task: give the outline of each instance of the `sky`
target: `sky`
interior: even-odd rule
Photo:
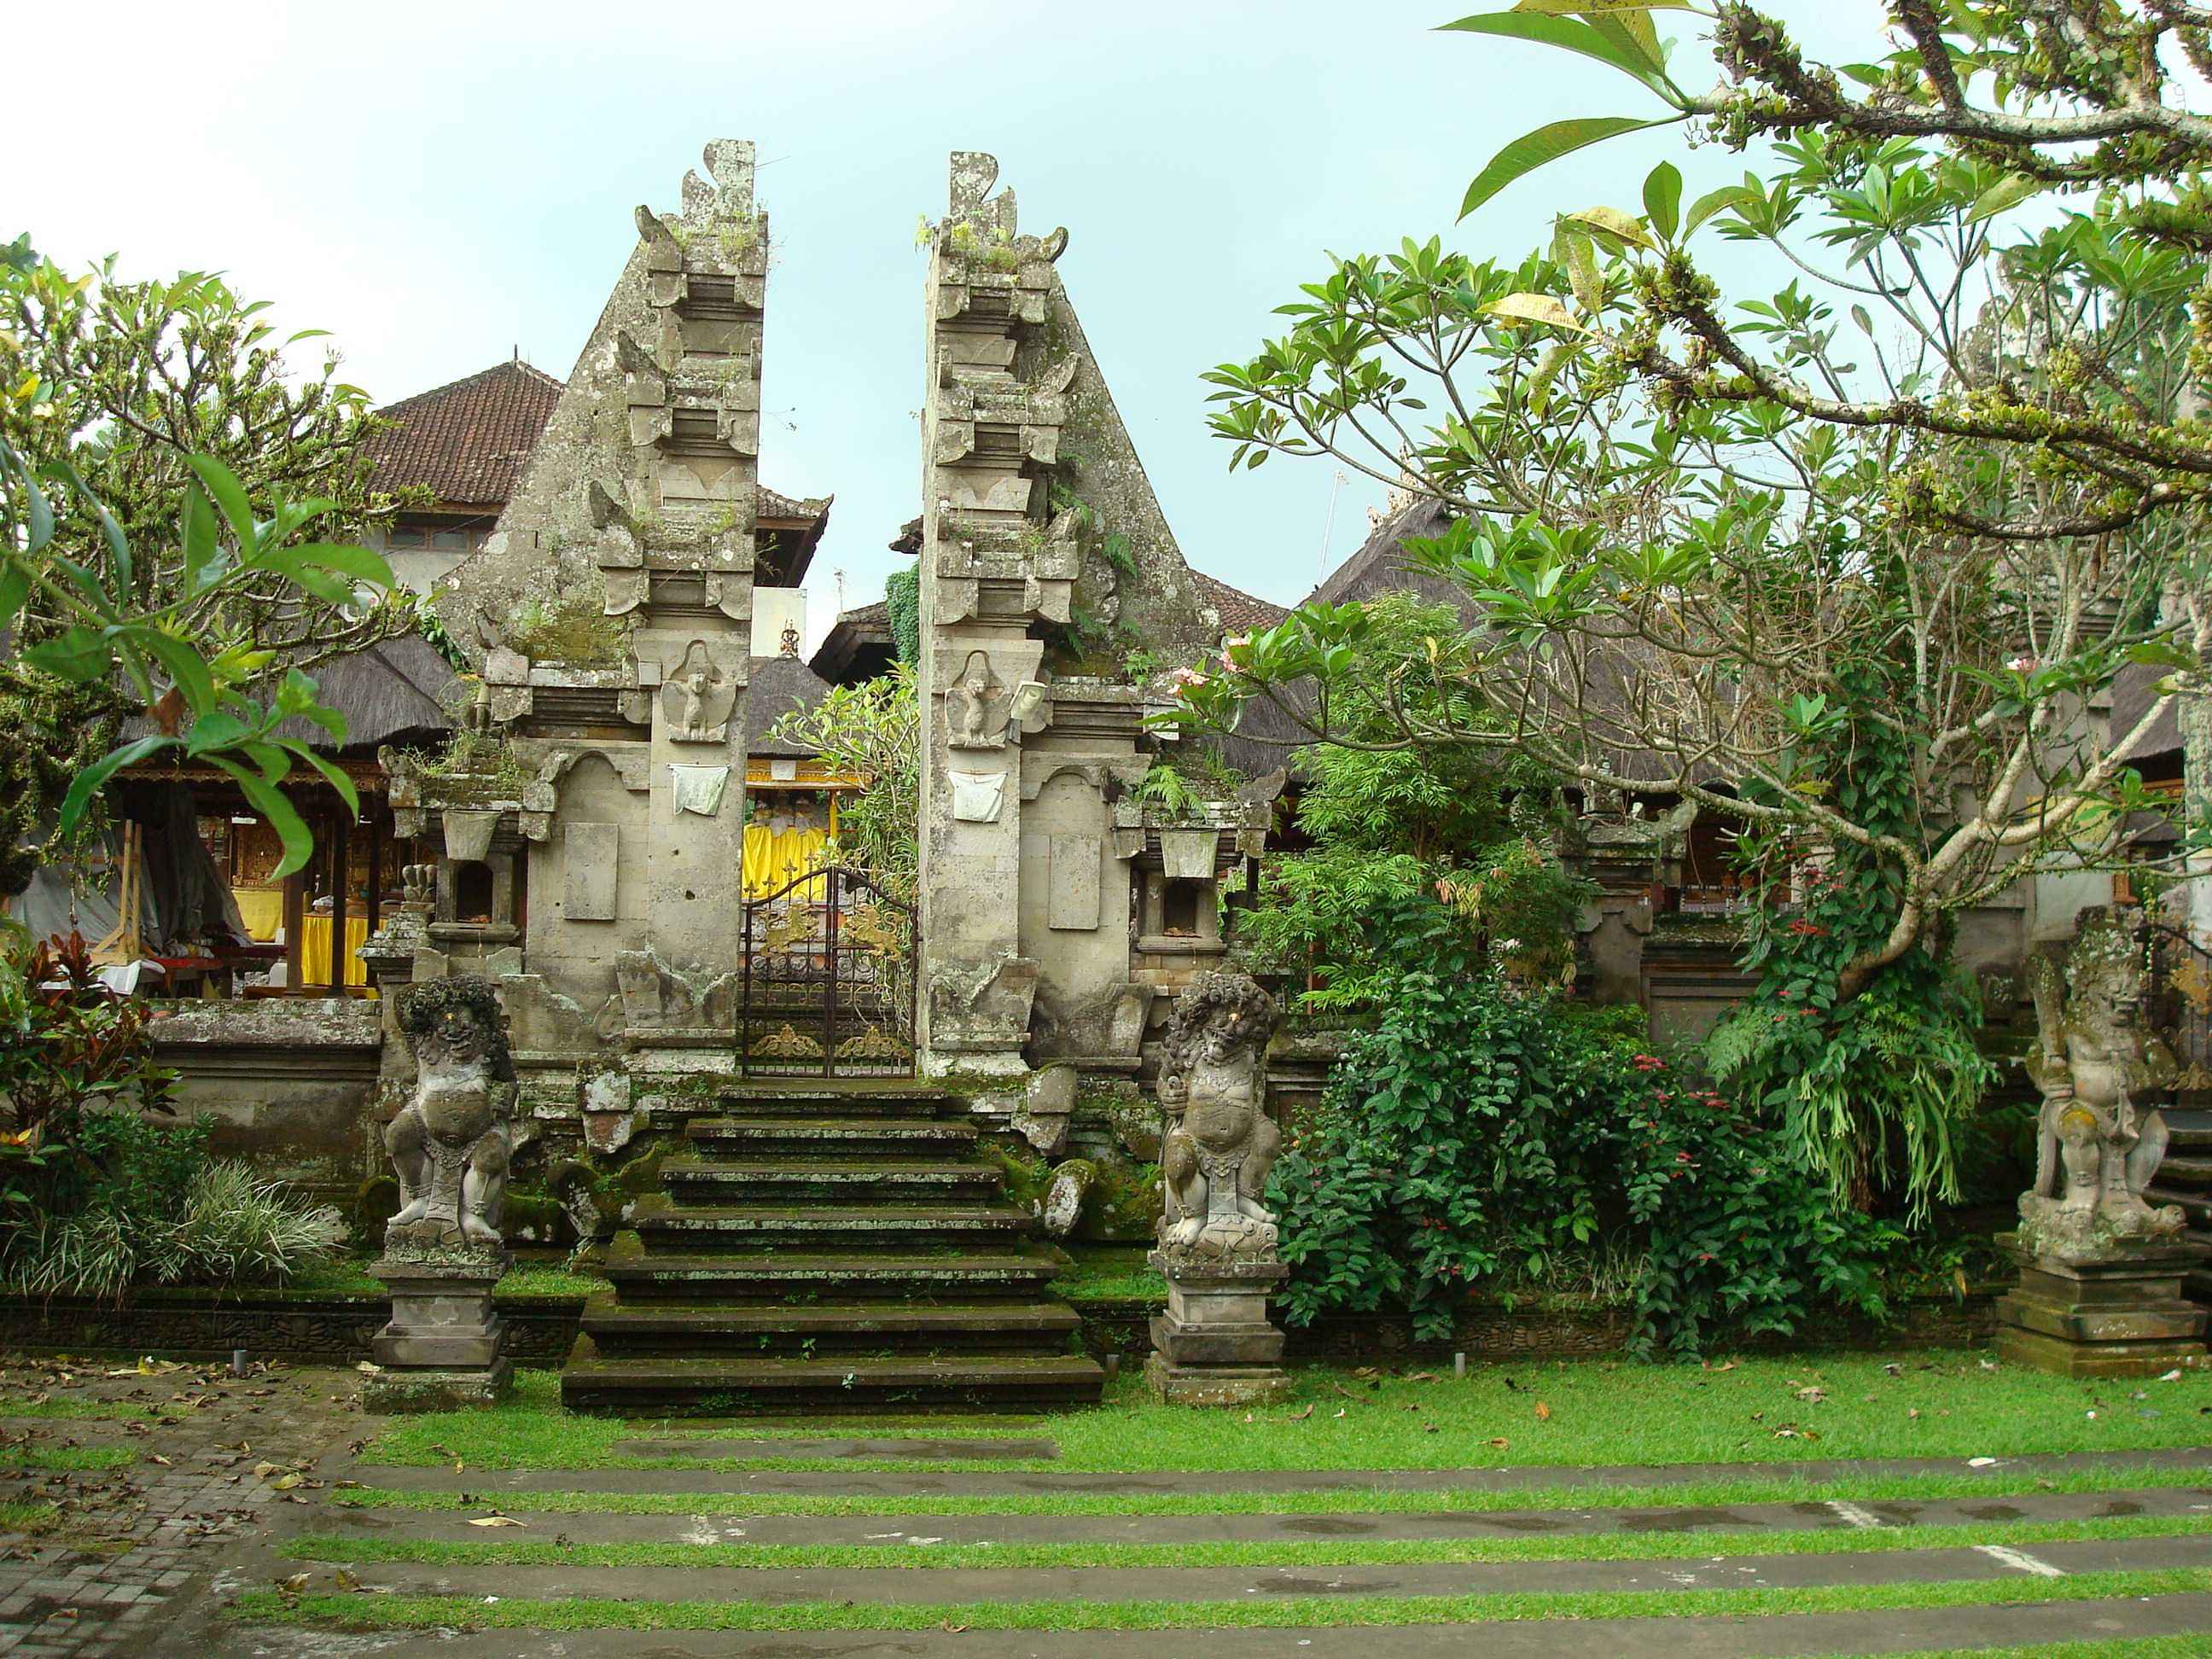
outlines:
[[[924,269],[916,225],[944,213],[949,150],[994,152],[1030,231],[1070,228],[1060,271],[1190,564],[1278,603],[1294,603],[1363,539],[1380,489],[1319,459],[1229,473],[1229,446],[1207,434],[1203,371],[1282,330],[1271,309],[1328,270],[1328,254],[1388,250],[1433,234],[1475,256],[1516,259],[1547,237],[1555,213],[1603,202],[1633,208],[1645,170],[1663,155],[1683,167],[1687,199],[1741,174],[1743,160],[1664,132],[1590,149],[1514,186],[1462,225],[1454,221],[1467,181],[1503,143],[1566,115],[1656,113],[1656,100],[1605,66],[1533,46],[1433,31],[1474,6],[1465,0],[1132,0],[1083,8],[1006,0],[726,0],[716,6],[392,1],[373,7],[106,0],[45,14],[40,33],[52,61],[88,67],[47,111],[52,148],[0,153],[0,240],[27,229],[44,252],[76,265],[114,252],[126,276],[218,269],[287,326],[330,329],[347,378],[386,403],[521,356],[565,379],[634,240],[633,206],[672,209],[707,139],[754,139],[771,230],[761,480],[784,493],[837,498],[809,584],[811,647],[845,605],[880,598],[891,536],[917,509]],[[1778,0],[1815,47],[1869,58],[1879,50],[1875,0]]]

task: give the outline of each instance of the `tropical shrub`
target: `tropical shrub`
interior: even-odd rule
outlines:
[[[1447,1339],[1469,1291],[1537,1285],[1604,1248],[1631,1262],[1635,1346],[1641,1352],[1695,1352],[1717,1335],[1793,1331],[1825,1308],[1882,1312],[1878,1270],[1897,1233],[1831,1201],[1825,1182],[1792,1161],[1786,1136],[1769,1116],[1686,1084],[1659,1057],[1638,1054],[1609,1015],[1575,1008],[1555,991],[1517,989],[1493,969],[1462,976],[1412,971],[1396,980],[1371,1029],[1352,1039],[1316,1119],[1295,1130],[1269,1185],[1291,1275],[1281,1305],[1294,1325],[1334,1312],[1407,1310],[1421,1339]]]

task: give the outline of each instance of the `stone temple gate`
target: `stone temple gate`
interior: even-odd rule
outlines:
[[[574,1404],[658,1410],[772,1401],[1027,1401],[1096,1396],[1099,1368],[1066,1350],[1074,1316],[1044,1289],[1060,1266],[978,1136],[1061,1157],[1079,1103],[1142,1164],[1158,1157],[1158,1116],[1143,1100],[1173,996],[1221,956],[1221,888],[1261,850],[1268,804],[1232,798],[1164,810],[1139,787],[1163,752],[1144,722],[1168,672],[1215,648],[1224,632],[1169,530],[1056,270],[1068,233],[1024,234],[988,155],[953,155],[948,210],[928,241],[919,583],[920,879],[899,979],[913,1013],[896,1036],[823,1022],[823,1072],[851,1056],[875,1077],[793,1081],[810,1029],[750,1018],[770,957],[837,963],[805,933],[841,882],[799,883],[784,906],[744,902],[745,731],[755,578],[769,571],[757,477],[770,243],[748,143],[716,141],[672,214],[636,210],[637,242],[489,542],[436,596],[441,623],[477,670],[477,688],[448,757],[387,756],[398,830],[438,850],[406,873],[409,901],[362,952],[392,1009],[408,982],[481,975],[495,986],[512,1048],[514,1145],[587,1235],[620,1226],[562,1386]],[[405,1044],[386,1041],[385,1093],[396,1105],[414,1083]]]
[[[388,979],[480,971],[501,981],[518,1054],[647,1071],[728,1049],[749,944],[738,883],[747,810],[743,737],[755,566],[761,381],[770,246],[747,142],[716,141],[672,215],[637,210],[638,241],[488,544],[437,601],[442,623],[474,660],[482,684],[453,762],[428,766],[392,757],[401,831],[441,835],[445,855],[424,875],[421,937],[382,938],[372,949]],[[1164,816],[1136,793],[1158,746],[1142,722],[1158,690],[1127,672],[1135,651],[1153,676],[1209,650],[1222,635],[1166,524],[1055,268],[1068,234],[1025,234],[989,155],[953,155],[948,210],[931,237],[925,293],[919,681],[924,750],[915,1032],[923,1074],[975,1080],[985,1110],[1060,1109],[1079,1073],[1129,1079],[1139,1071],[1156,1001],[1218,954],[1218,884],[1257,849],[1266,810],[1232,801]],[[1030,1079],[1064,1063],[1069,1069],[1039,1093]]]

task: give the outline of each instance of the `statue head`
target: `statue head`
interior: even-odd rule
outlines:
[[[1180,1072],[1200,1060],[1219,1060],[1242,1048],[1263,1049],[1279,1014],[1273,998],[1249,975],[1215,970],[1199,975],[1177,1000],[1164,1036],[1170,1070]]]
[[[399,1030],[418,1064],[430,1066],[483,1064],[489,1076],[500,1082],[515,1079],[497,992],[490,980],[476,976],[459,976],[412,983],[398,995],[396,1009]]]
[[[961,682],[962,687],[972,696],[980,696],[987,695],[993,683],[993,675],[987,653],[980,649],[970,653],[963,667]]]
[[[2107,909],[2085,910],[2079,919],[2075,940],[2069,954],[2065,973],[2071,1015],[2076,1021],[2120,1025],[2131,1022],[2143,994],[2143,954],[2131,928]]]

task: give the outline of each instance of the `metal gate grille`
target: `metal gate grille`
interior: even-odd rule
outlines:
[[[915,1069],[915,932],[914,908],[894,899],[860,872],[832,866],[795,877],[781,887],[743,905],[745,955],[736,1034],[738,1069],[740,1076],[910,1076]]]

